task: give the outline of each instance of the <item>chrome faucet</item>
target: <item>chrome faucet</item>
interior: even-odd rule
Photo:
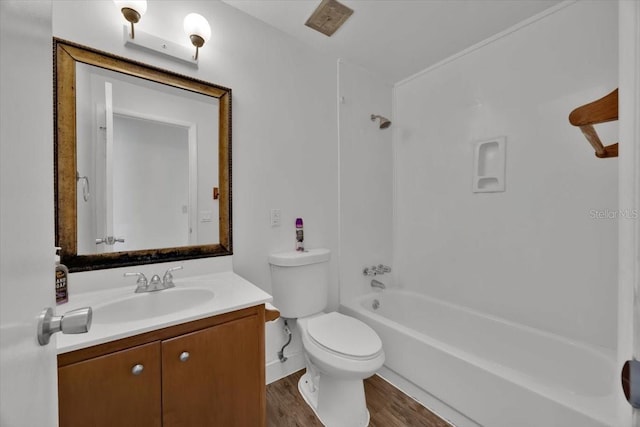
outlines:
[[[143,273],[124,273],[124,277],[138,276],[136,292],[135,293],[153,292],[168,289],[174,287],[172,272],[184,268],[181,266],[176,266],[178,267],[169,268],[165,273],[162,279],[156,274],[153,275],[150,282]]]
[[[385,284],[375,279],[374,278],[371,282],[371,287],[376,288],[382,289],[386,289],[386,288]]]

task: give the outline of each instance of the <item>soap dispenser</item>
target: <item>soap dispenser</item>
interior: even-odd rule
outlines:
[[[56,247],[55,264],[55,284],[56,304],[59,305],[68,302],[68,280],[69,272],[67,267],[60,262],[60,256],[59,252],[61,249],[60,247]]]

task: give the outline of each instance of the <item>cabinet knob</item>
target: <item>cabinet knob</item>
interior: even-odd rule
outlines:
[[[187,351],[183,352],[182,352],[179,357],[180,361],[185,362],[189,359],[190,355],[189,352],[185,352]]]
[[[135,375],[139,375],[143,372],[144,368],[142,364],[136,364],[132,369],[132,374]]]

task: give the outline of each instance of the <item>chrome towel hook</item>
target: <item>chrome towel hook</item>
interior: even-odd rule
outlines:
[[[81,179],[83,181],[82,188],[83,198],[86,203],[89,200],[90,196],[90,187],[89,180],[87,176],[80,176],[78,172],[76,172],[76,180],[78,183]]]

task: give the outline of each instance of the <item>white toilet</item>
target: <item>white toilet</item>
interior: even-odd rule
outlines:
[[[328,296],[330,251],[326,249],[316,249],[303,252],[288,252],[269,255],[274,303],[284,318],[297,318],[301,334],[307,369],[298,384],[299,391],[324,425],[330,427],[356,427],[367,426],[369,422],[369,413],[366,406],[363,379],[370,377],[383,365],[385,358],[380,339],[374,330],[359,320],[336,312],[325,313]]]

